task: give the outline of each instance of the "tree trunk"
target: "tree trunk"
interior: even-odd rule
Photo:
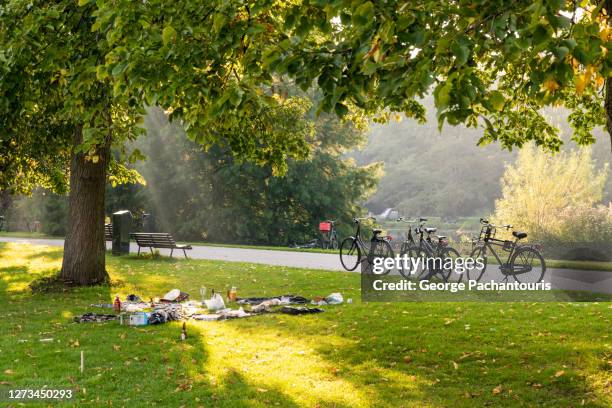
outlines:
[[[606,114],[606,127],[609,134],[611,145],[611,151],[612,149],[612,78],[608,77],[605,83],[605,99],[604,106]],[[605,4],[605,8],[609,16],[612,11],[612,0],[606,0]]]
[[[75,150],[83,141],[82,127],[78,126],[75,132],[71,164],[68,221],[68,226],[65,241],[62,267],[60,278],[78,285],[94,285],[107,282],[109,277],[105,269],[104,208],[106,178],[106,173],[110,152],[110,136],[104,146],[99,147],[97,153],[97,161],[89,158],[83,153]]]
[[[605,86],[605,104],[604,104],[606,115],[606,127],[610,138],[611,148],[612,151],[612,78],[607,78]]]

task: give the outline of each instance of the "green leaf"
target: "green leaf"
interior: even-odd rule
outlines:
[[[502,93],[498,91],[492,91],[489,95],[489,101],[494,110],[499,111],[503,109],[505,103],[505,99]]]
[[[243,90],[237,87],[235,87],[230,90],[229,99],[231,104],[235,106],[238,106],[242,100],[242,95],[243,97],[244,92]]]
[[[379,68],[379,64],[372,61],[373,60],[367,59],[369,60],[366,60],[362,67],[362,73],[365,75],[370,76],[375,73],[378,68]]]
[[[437,92],[434,92],[435,101],[437,106],[440,111],[449,106],[450,101],[450,92],[452,88],[452,84],[450,81],[446,81],[443,85],[438,86],[436,89]]]
[[[562,46],[555,48],[554,52],[557,59],[561,60],[569,53],[569,49],[566,47]]]
[[[126,69],[128,64],[127,61],[121,61],[115,65],[111,73],[113,77],[114,76],[117,76],[122,74]]]
[[[342,117],[346,115],[349,111],[348,107],[345,105],[341,103],[336,103],[334,107],[334,110],[336,114],[340,117]]]
[[[372,2],[366,2],[359,6],[355,11],[353,15],[353,21],[357,24],[364,25],[368,23],[373,21],[374,17],[374,6]]]
[[[538,45],[550,39],[549,33],[548,32],[546,28],[542,24],[538,24],[536,28],[533,33],[532,39],[533,45]]]
[[[451,46],[451,51],[452,51],[456,58],[457,65],[460,66],[466,63],[468,58],[469,52],[469,50],[467,46],[454,42]]]
[[[162,40],[164,45],[166,45],[169,43],[174,41],[176,37],[176,31],[172,26],[168,25],[166,26],[165,26],[162,32]]]
[[[220,32],[224,25],[226,21],[226,17],[225,14],[221,13],[217,13],[214,18],[213,21],[213,30],[216,32]]]

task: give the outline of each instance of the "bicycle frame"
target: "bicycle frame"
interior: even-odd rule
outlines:
[[[489,249],[496,259],[499,265],[499,269],[504,273],[511,260],[513,255],[520,246],[518,244],[518,238],[513,241],[507,240],[502,240],[495,238],[496,232],[496,226],[489,224],[487,224],[482,227],[478,240],[475,244],[475,247],[479,245],[483,246],[485,249]],[[501,247],[504,251],[508,252],[508,257],[504,263],[494,247]],[[509,230],[510,226],[503,226]]]
[[[354,221],[357,226],[357,228],[354,236],[350,236],[355,240],[361,252],[368,254],[373,249],[372,245],[367,245],[365,240],[363,239],[361,231],[361,224],[360,220],[365,219],[374,219],[371,217],[366,218],[355,218]],[[375,234],[374,233],[370,242],[384,241],[386,239]]]

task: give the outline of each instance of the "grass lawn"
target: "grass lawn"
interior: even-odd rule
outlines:
[[[225,407],[362,407],[403,406],[407,407],[536,406],[563,407],[574,406],[607,407],[612,406],[612,305],[608,303],[361,303],[359,299],[359,275],[240,263],[174,259],[108,258],[108,269],[116,283],[110,287],[82,288],[59,294],[31,294],[28,282],[59,270],[62,249],[0,243],[0,289],[3,301],[0,328],[0,380],[3,388],[68,387],[78,390],[74,405]],[[197,298],[200,286],[222,290],[236,284],[240,296],[260,296],[293,293],[309,297],[340,292],[355,303],[325,307],[325,314],[302,316],[272,314],[224,322],[188,322],[188,341],[179,341],[180,323],[140,328],[121,326],[116,322],[72,324],[73,316],[90,311],[105,311],[89,307],[90,303],[111,302],[114,295],[137,294],[144,298],[160,296],[175,286]],[[79,373],[80,350],[85,352],[85,372]],[[52,342],[41,342],[40,338],[53,338]]]
[[[50,236],[43,233],[37,232],[13,231],[15,232],[0,231],[0,236],[6,237],[25,238],[39,239],[50,238],[59,238],[63,239],[63,237],[60,237]]]

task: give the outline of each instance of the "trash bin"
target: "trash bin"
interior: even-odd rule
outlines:
[[[129,254],[130,242],[130,237],[132,229],[132,215],[129,210],[124,210],[113,213],[112,220],[113,227],[112,230],[113,234],[112,239],[112,255],[120,255]]]
[[[143,232],[152,233],[156,232],[155,229],[155,220],[153,216],[149,213],[143,213]]]

